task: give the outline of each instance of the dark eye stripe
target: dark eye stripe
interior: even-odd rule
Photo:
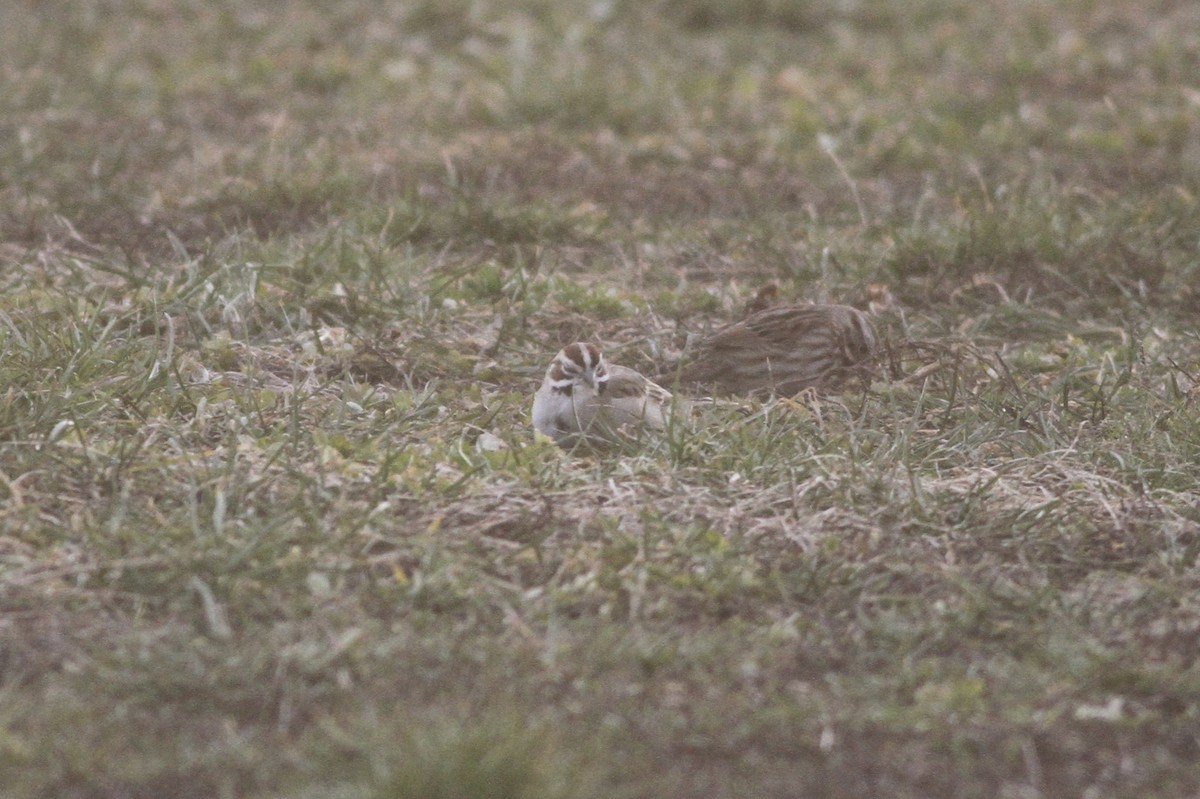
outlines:
[[[592,368],[602,361],[602,357],[598,348],[589,343],[583,342],[577,342],[567,346],[563,351],[563,354],[584,368]]]
[[[603,358],[599,349],[590,343],[582,342],[577,342],[567,345],[560,353],[558,359],[569,367],[573,367],[580,371],[593,370],[597,368],[603,368]]]
[[[571,379],[565,365],[560,361],[556,360],[552,365],[549,376],[553,382],[558,382]]]
[[[595,383],[597,393],[602,393],[607,385],[609,375],[600,350],[594,345],[584,342],[577,342],[568,345],[562,349],[550,366],[547,375],[552,389],[560,394],[569,395],[573,392],[573,384],[580,376],[590,372]]]

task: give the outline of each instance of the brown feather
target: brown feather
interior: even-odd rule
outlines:
[[[873,356],[878,347],[877,335],[868,317],[853,307],[837,305],[800,305],[766,309],[718,330],[697,344],[678,370],[683,384],[700,384],[719,393],[742,395],[763,394],[791,395],[808,388],[824,391],[836,391]]]

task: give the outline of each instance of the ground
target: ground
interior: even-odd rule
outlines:
[[[1200,5],[1181,1],[772,0],[289,2],[255,5],[224,0],[13,0],[0,9],[0,785],[4,797],[514,797],[1190,797],[1200,792],[1200,333]],[[574,339],[598,341],[616,362],[651,372],[676,359],[689,338],[737,317],[766,285],[784,302],[835,301],[876,309],[884,349],[871,377],[839,394],[709,408],[660,438],[609,452],[567,454],[531,434],[530,397],[555,350]]]

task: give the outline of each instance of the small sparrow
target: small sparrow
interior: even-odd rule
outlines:
[[[719,393],[739,395],[792,395],[809,388],[821,391],[837,390],[874,355],[878,347],[877,335],[868,315],[854,308],[840,305],[796,305],[767,308],[718,330],[703,339],[687,354],[677,372],[679,382],[686,384],[701,384]]]
[[[590,444],[613,443],[624,438],[623,434],[641,427],[657,430],[666,428],[671,410],[672,394],[631,368],[607,364],[599,349],[593,344],[580,342],[568,345],[558,353],[547,369],[544,379],[534,398],[532,413],[534,429],[554,439],[563,448],[572,448],[582,441]]]

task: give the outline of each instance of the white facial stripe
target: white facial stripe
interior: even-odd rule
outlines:
[[[564,372],[571,373],[579,371],[582,367],[580,355],[578,353],[578,345],[572,344],[561,350],[556,357],[556,361],[560,364]]]
[[[568,345],[561,350],[547,371],[547,379],[551,388],[560,393],[570,394],[575,386],[585,383],[593,385],[598,391],[606,385],[609,378],[602,354],[594,345],[584,342],[576,342]]]
[[[580,364],[583,368],[584,372],[594,367],[593,359],[593,350],[591,346],[586,344],[582,344],[577,347],[580,357]]]

